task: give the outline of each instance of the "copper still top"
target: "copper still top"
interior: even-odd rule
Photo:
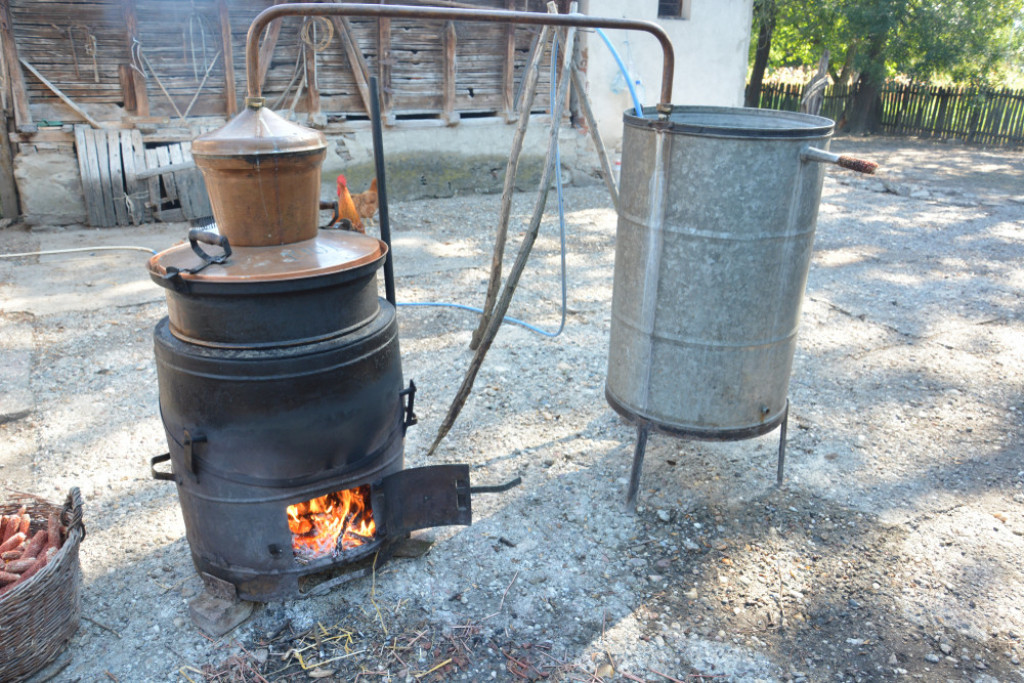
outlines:
[[[221,128],[198,137],[192,144],[192,154],[205,179],[214,217],[222,235],[228,238],[233,247],[278,246],[315,238],[318,231],[321,165],[326,154],[326,138],[322,133],[291,122],[262,105],[262,100],[254,99],[248,107]]]
[[[326,138],[323,133],[291,122],[264,106],[249,106],[222,127],[198,137],[192,143],[193,156],[212,157],[230,157],[260,155],[278,155],[320,151],[326,148]],[[259,100],[253,104],[262,104]]]

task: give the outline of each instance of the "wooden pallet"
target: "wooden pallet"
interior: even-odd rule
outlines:
[[[75,141],[89,224],[95,227],[135,225],[155,219],[162,221],[179,221],[205,217],[212,213],[202,176],[194,166],[188,141],[146,149],[139,130],[97,130],[85,125],[75,125]]]
[[[166,167],[167,171],[148,178],[149,205],[156,219],[165,222],[197,219],[212,216],[212,211],[204,181],[192,158],[190,142],[181,142],[145,149],[146,164],[149,170],[146,175]]]

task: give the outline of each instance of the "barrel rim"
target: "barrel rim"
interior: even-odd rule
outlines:
[[[760,423],[746,426],[718,428],[674,424],[663,419],[645,414],[629,406],[615,396],[610,386],[606,384],[605,391],[606,401],[614,411],[629,422],[638,425],[642,423],[655,430],[677,438],[704,441],[724,442],[746,440],[768,433],[779,427],[786,418],[788,407],[788,400],[783,409]]]
[[[824,117],[796,112],[734,107],[674,105],[667,118],[663,118],[655,107],[644,107],[642,118],[636,115],[634,110],[624,111],[623,124],[628,127],[657,129],[675,133],[706,137],[773,139],[813,138],[830,137],[834,130],[834,121]],[[737,121],[741,118],[748,120],[759,119],[784,125],[766,126],[738,125]],[[696,118],[716,115],[723,119],[722,123],[686,121],[682,117]]]

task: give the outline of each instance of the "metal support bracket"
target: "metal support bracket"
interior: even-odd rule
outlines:
[[[403,400],[403,434],[409,427],[418,424],[418,419],[414,411],[414,400],[416,392],[416,386],[414,382],[410,380],[408,388],[399,393]]]
[[[207,438],[202,435],[197,435],[193,436],[188,429],[183,429],[183,457],[186,470],[195,478],[198,483],[198,474],[193,451],[193,445],[197,443],[207,443]]]

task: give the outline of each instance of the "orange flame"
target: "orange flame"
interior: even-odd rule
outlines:
[[[307,559],[316,559],[356,548],[372,540],[375,535],[375,524],[370,504],[370,485],[363,485],[356,488],[333,493],[287,507],[288,524],[293,536],[293,549],[296,557]]]

